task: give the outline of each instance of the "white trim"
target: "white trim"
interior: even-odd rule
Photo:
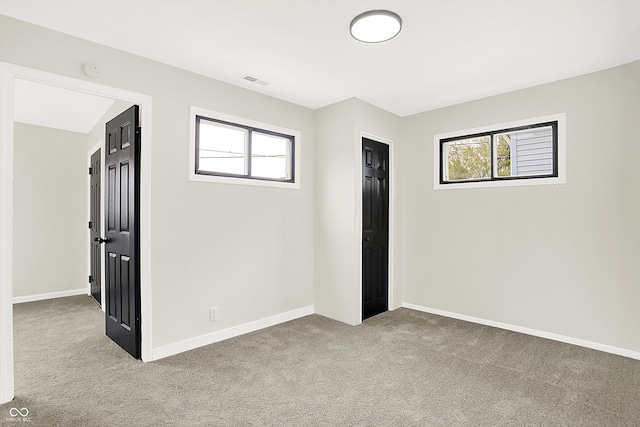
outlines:
[[[141,214],[140,247],[142,333],[142,361],[152,360],[152,334],[150,253],[151,249],[150,230],[151,205],[150,201],[151,179],[151,106],[152,98],[146,95],[95,83],[24,67],[0,61],[0,91],[3,95],[0,102],[0,233],[1,237],[0,242],[0,404],[10,401],[14,395],[12,296],[13,220],[13,137],[14,79],[21,79],[108,98],[132,102],[140,106],[142,131],[141,180]]]
[[[0,63],[0,91],[3,95],[0,99],[0,237],[0,404],[11,401],[14,396],[13,335],[13,303],[12,299],[13,267],[13,157],[13,120],[14,92],[13,75],[4,63]]]
[[[252,332],[306,316],[310,315],[315,313],[314,306],[309,306],[290,311],[233,327],[182,341],[157,348],[153,350],[153,360],[157,360],[197,348]]]
[[[355,256],[358,273],[358,296],[356,304],[357,308],[356,319],[356,324],[362,324],[362,172],[363,168],[362,159],[362,139],[366,138],[389,146],[389,162],[390,174],[389,178],[391,182],[389,189],[389,214],[388,223],[389,231],[388,254],[388,310],[395,310],[394,301],[394,258],[395,248],[394,244],[395,230],[394,226],[395,218],[395,193],[396,175],[394,161],[394,145],[393,141],[362,131],[360,131],[356,146],[355,199]]]
[[[640,352],[581,339],[538,330],[480,318],[417,305],[404,302],[401,307],[433,314],[475,323],[499,328],[566,343],[609,353],[640,360]]]
[[[141,143],[141,156],[140,161],[141,165],[140,200],[140,263],[141,295],[141,358],[143,362],[152,361],[153,348],[152,341],[152,285],[151,262],[151,199],[152,145],[152,97],[144,95],[137,95],[142,98],[139,103],[140,109]],[[103,173],[105,161],[106,150],[103,150]],[[103,291],[106,284],[103,276]],[[105,226],[103,217],[103,231]]]
[[[39,294],[17,297],[12,297],[13,304],[17,304],[21,303],[37,301],[64,297],[80,295],[90,295],[90,291],[85,288],[70,290]]]
[[[433,140],[433,186],[434,190],[444,190],[480,188],[549,185],[566,184],[566,177],[567,173],[566,162],[566,112],[556,114],[509,122],[478,127],[464,130],[442,133],[434,135]],[[557,130],[558,134],[557,154],[558,158],[558,177],[523,179],[517,179],[497,181],[469,182],[459,182],[447,184],[440,184],[440,139],[449,138],[490,131],[529,125],[539,123],[549,122],[551,121],[558,121],[558,126]]]
[[[301,188],[301,134],[299,131],[247,119],[198,107],[191,106],[189,116],[189,149],[188,153],[189,159],[188,181],[229,184],[297,189]],[[247,178],[240,178],[217,176],[204,175],[195,173],[195,116],[198,115],[229,122],[294,136],[294,182],[281,182]]]

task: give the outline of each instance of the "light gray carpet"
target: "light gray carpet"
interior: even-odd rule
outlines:
[[[640,361],[493,328],[403,309],[376,316],[357,328],[314,315],[151,363],[137,362],[104,336],[102,311],[87,297],[82,296],[15,305],[15,330],[16,400],[0,407],[1,425],[27,425],[10,416],[10,408],[29,408],[30,426],[527,426],[640,426]]]

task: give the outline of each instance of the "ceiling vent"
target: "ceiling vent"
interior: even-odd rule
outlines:
[[[242,78],[245,80],[254,83],[264,86],[270,85],[269,84],[269,83],[265,81],[259,79],[250,75],[246,75]]]

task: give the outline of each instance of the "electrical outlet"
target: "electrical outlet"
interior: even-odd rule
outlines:
[[[210,315],[210,322],[213,322],[218,320],[218,307],[210,307],[209,313]]]

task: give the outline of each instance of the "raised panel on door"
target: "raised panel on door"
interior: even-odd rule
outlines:
[[[129,191],[130,185],[129,162],[122,162],[120,165],[120,198],[119,202],[120,204],[119,215],[120,225],[119,229],[121,233],[129,232],[129,218],[131,213],[129,209],[130,205],[129,201],[130,197]]]
[[[132,330],[132,319],[136,315],[132,311],[132,307],[130,295],[131,287],[130,278],[131,280],[131,258],[123,255],[119,258],[120,268],[120,281],[121,279],[120,288],[120,323],[122,327],[128,330]]]
[[[116,283],[119,273],[117,270],[117,253],[107,252],[107,266],[106,270],[107,284],[106,290],[107,296],[107,301],[106,314],[114,321],[118,321],[119,315],[118,311],[120,306],[116,303],[119,298],[119,289]]]

